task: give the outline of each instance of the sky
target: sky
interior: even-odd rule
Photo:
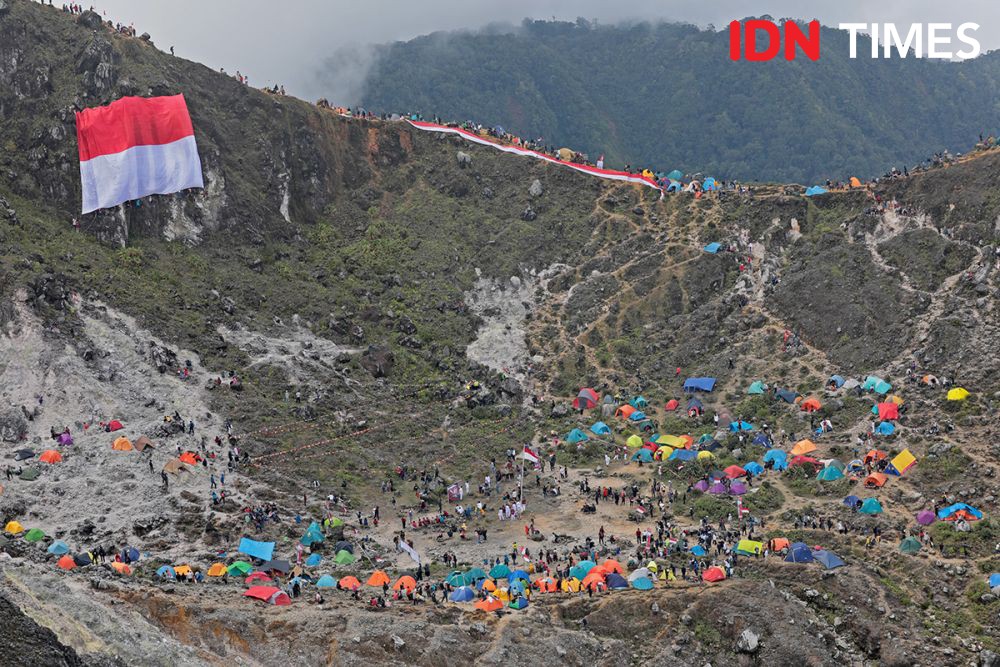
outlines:
[[[485,2],[481,0],[351,0],[290,0],[278,3],[266,0],[94,0],[95,8],[111,20],[134,24],[140,34],[148,31],[156,45],[165,50],[174,45],[177,55],[232,73],[237,70],[249,76],[251,86],[283,84],[288,92],[311,100],[326,96],[332,104],[353,104],[372,59],[372,45],[407,39],[432,32],[480,28],[491,23],[519,24],[523,18],[573,20],[580,17],[603,24],[640,20],[668,20],[720,27],[749,15],[817,19],[831,27],[843,22],[895,22],[902,33],[911,23],[948,22],[956,25],[971,21],[981,25],[974,35],[986,50],[1000,48],[1000,4],[995,0],[955,0],[945,3],[938,0],[841,0],[821,2],[810,0],[716,0],[709,2],[666,0],[631,0],[626,4],[609,0],[510,0]]]

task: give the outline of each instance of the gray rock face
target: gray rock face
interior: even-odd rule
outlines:
[[[471,156],[464,152],[458,150],[456,157],[458,164],[462,169],[472,164],[472,160]]]
[[[391,371],[394,365],[394,355],[388,347],[371,345],[362,356],[360,363],[373,377],[377,378],[386,377]]]
[[[759,636],[750,629],[746,629],[741,634],[736,645],[736,651],[743,653],[756,653],[759,647]]]
[[[9,408],[0,413],[0,440],[11,443],[20,442],[24,436],[28,433],[28,426],[26,418],[20,410]]]
[[[91,29],[95,30],[101,27],[103,22],[100,15],[93,11],[87,10],[81,14],[77,20],[79,24]]]
[[[543,187],[541,183],[537,178],[532,183],[529,188],[529,194],[533,197],[540,197],[543,193]]]

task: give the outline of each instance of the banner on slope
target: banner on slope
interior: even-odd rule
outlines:
[[[183,95],[150,98],[124,97],[107,106],[86,109],[76,114],[82,190],[82,212],[87,213],[153,194],[171,194],[185,189],[204,187],[202,169],[189,113]]]
[[[501,151],[543,160],[552,163],[568,167],[583,173],[602,178],[640,184],[648,186],[656,189],[660,189],[654,180],[640,175],[621,171],[609,170],[565,161],[539,152],[501,143],[460,128],[445,126],[427,122],[407,119],[407,123],[414,127],[425,131],[456,134],[471,142],[491,147]]]

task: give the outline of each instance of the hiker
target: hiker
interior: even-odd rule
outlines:
[[[168,477],[166,472],[165,471],[161,471],[161,479],[164,491],[168,490]]]

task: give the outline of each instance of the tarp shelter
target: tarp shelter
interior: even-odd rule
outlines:
[[[630,405],[626,404],[619,407],[615,412],[615,417],[627,418],[631,416],[637,410]]]
[[[910,535],[901,542],[899,549],[903,553],[909,555],[916,555],[922,548],[922,544],[918,539]]]
[[[964,519],[968,521],[972,521],[982,519],[983,515],[981,511],[971,506],[964,503],[956,503],[938,511],[938,520],[953,521],[959,519]]]
[[[789,390],[785,390],[777,390],[775,394],[776,396],[787,403],[794,403],[796,398],[797,398],[798,394]]]
[[[275,587],[261,586],[255,586],[248,589],[243,596],[254,598],[268,603],[269,604],[283,606],[292,604],[288,594]]]
[[[112,448],[115,451],[133,451],[134,448],[131,442],[128,438],[124,436],[120,436],[113,441]]]
[[[54,450],[46,450],[39,457],[40,461],[49,464],[55,464],[63,461],[63,457],[58,451]]]
[[[275,544],[274,542],[266,542],[256,541],[245,537],[239,542],[238,552],[263,561],[270,561],[273,555]]]
[[[63,555],[69,553],[69,548],[67,544],[59,540],[55,540],[47,549],[47,553],[55,555]]]
[[[316,583],[316,588],[335,588],[337,584],[337,580],[330,575],[329,574],[325,574],[318,579]]]
[[[763,544],[758,541],[749,540],[745,539],[741,539],[737,545],[736,552],[740,554],[740,555],[751,556],[759,555],[763,549]]]
[[[608,425],[601,421],[598,421],[590,427],[591,432],[597,435],[611,435],[612,431]]]
[[[802,563],[808,563],[814,561],[814,556],[812,550],[808,545],[800,542],[795,542],[790,545],[788,552],[784,560],[787,562]]]
[[[599,401],[599,397],[595,390],[591,388],[582,388],[579,392],[577,397],[573,402],[573,407],[578,410],[585,409],[591,409],[597,406]]]
[[[814,185],[806,189],[805,196],[814,196],[824,194],[828,192],[824,187],[818,185]]]
[[[790,451],[792,456],[802,456],[817,450],[817,446],[810,440],[804,439],[797,442]]]
[[[822,404],[816,397],[811,397],[804,400],[800,405],[800,410],[809,413],[818,411],[822,408]]]
[[[888,478],[884,473],[874,472],[868,475],[864,481],[864,486],[868,488],[881,488],[886,482]]]
[[[273,559],[264,563],[260,566],[260,570],[264,572],[268,572],[275,571],[286,575],[291,569],[290,561],[279,559]]]
[[[879,501],[875,498],[867,498],[862,502],[859,512],[872,515],[882,513],[883,509]]]
[[[828,380],[828,385],[832,385],[837,388],[841,388],[844,384],[845,380],[842,376],[838,375],[832,375]]]
[[[721,244],[717,242],[713,242],[704,246],[703,249],[706,253],[714,254],[718,253],[721,248]]]
[[[140,436],[133,444],[134,450],[141,452],[147,449],[151,449],[156,448],[152,442],[148,437],[144,436]]]
[[[962,401],[968,398],[970,394],[966,389],[960,387],[956,387],[948,391],[947,396],[947,400],[952,401]]]
[[[567,435],[565,439],[567,443],[574,444],[586,441],[590,439],[583,431],[578,428],[573,428]]]
[[[693,378],[689,378],[684,382],[683,389],[686,392],[690,393],[698,391],[707,392],[712,392],[716,382],[715,378],[701,377],[695,377]]]
[[[758,380],[752,383],[747,390],[747,394],[752,395],[760,395],[764,394],[767,388],[765,384],[762,381]]]
[[[832,569],[846,565],[846,563],[838,556],[832,552],[824,550],[817,550],[813,552],[813,558],[827,569]]]
[[[717,566],[713,566],[705,569],[702,575],[702,580],[708,583],[713,583],[725,580],[726,576],[725,571],[721,568]]]
[[[817,475],[817,479],[821,481],[836,481],[845,477],[844,473],[836,467],[829,466],[822,469]]]
[[[904,474],[916,463],[916,459],[908,449],[905,449],[894,458],[884,471],[888,474],[900,475]]]
[[[896,403],[890,402],[878,403],[872,410],[873,414],[877,414],[881,420],[898,420],[899,416],[899,407]]]

